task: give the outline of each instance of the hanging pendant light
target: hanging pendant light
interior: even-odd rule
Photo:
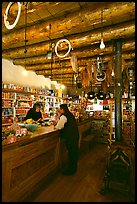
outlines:
[[[52,60],[53,54],[52,47],[52,43],[50,35],[51,37],[51,25],[50,23],[48,27],[47,25],[47,29],[49,30],[49,36],[48,36],[50,44],[49,42],[49,50],[48,50],[46,55],[47,59],[48,59]]]
[[[103,41],[103,37],[101,40],[100,47],[100,49],[104,49],[105,47],[105,45]]]
[[[105,47],[105,45],[103,39],[103,32],[101,32],[101,38],[100,49],[104,49]],[[101,24],[103,28],[103,9],[102,7],[101,14]]]

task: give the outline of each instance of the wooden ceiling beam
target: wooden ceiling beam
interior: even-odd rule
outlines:
[[[44,77],[47,78],[50,76],[51,79],[52,77],[54,78],[58,77],[56,78],[61,77],[61,73],[58,74],[58,73],[52,75],[52,76],[48,73],[49,74],[45,74]],[[69,77],[73,75],[73,72],[70,73],[64,73],[62,77],[62,79],[65,75],[66,77],[69,76]]]
[[[67,15],[65,19],[64,16],[59,17],[59,18],[47,21],[30,26],[27,29],[27,35],[28,45],[34,43],[37,39],[37,42],[43,42],[49,35],[49,30],[45,28],[51,24],[52,26],[50,38],[53,39],[57,38],[57,37],[59,33],[64,35],[65,36],[70,35],[76,33],[78,33],[78,30],[92,30],[96,28],[102,27],[101,22],[101,18],[100,14],[101,8],[94,11],[92,11],[92,7],[91,7],[87,9],[82,9],[79,11],[72,14]],[[123,21],[123,15],[126,21],[130,19],[135,19],[135,3],[133,2],[115,2],[111,3],[105,2],[104,15],[104,20],[103,25],[104,27],[110,25],[114,20],[115,18],[115,23],[119,23]],[[2,39],[3,49],[5,49],[20,46],[24,46],[24,40],[23,38],[24,28],[20,28],[22,29],[16,29],[11,33],[2,35]]]
[[[40,71],[41,70],[47,70],[51,69],[51,65],[50,63],[48,64],[42,64],[29,66],[28,64],[25,68],[26,68],[26,70]],[[57,69],[61,68],[62,67],[62,68],[66,67],[64,68],[68,68],[72,67],[70,60],[68,61],[63,61],[61,62],[61,67],[60,66],[60,64],[57,62],[54,63],[53,61],[52,65],[52,69]],[[82,66],[86,66],[88,63],[92,63],[98,59],[94,57],[90,59],[84,58],[86,59],[79,59],[77,60],[78,64],[78,67]],[[130,59],[128,60],[130,60],[134,58],[135,58],[135,54],[134,52],[132,53],[128,53],[130,54],[124,53],[122,54],[122,58],[126,60]],[[107,55],[105,56],[103,56],[104,63],[105,62],[106,62],[112,59],[112,57]]]
[[[53,75],[57,74],[61,74],[62,72],[62,75],[66,73],[73,73],[73,69],[71,68],[62,68],[64,69],[59,70],[61,69],[56,70],[58,69],[53,69],[52,72]],[[35,71],[37,75],[49,75],[47,74],[51,75],[51,70],[43,70],[41,71]]]
[[[52,69],[46,70],[39,70],[38,72],[38,70],[34,72],[38,75],[42,75],[47,76],[54,75],[52,76],[60,75],[61,77],[61,74],[63,79],[64,74],[73,74],[74,72],[72,68],[64,68],[60,69],[54,69],[50,70]],[[128,62],[125,61],[125,67],[132,66],[133,66],[134,63],[133,60],[128,61],[130,60],[126,61]],[[79,72],[80,72],[85,69],[85,66],[82,67],[82,65],[79,70]]]
[[[102,32],[103,32],[103,36],[104,42],[111,41],[109,40],[120,38],[134,37],[135,35],[135,23],[133,19],[132,21],[120,24],[107,27],[101,29],[93,30],[95,31],[90,31],[75,35],[71,36],[67,36],[67,38],[70,42],[73,49],[81,48],[83,46],[91,45],[94,43],[100,43],[101,33]],[[27,51],[26,56],[26,57],[37,56],[46,54],[49,49],[49,42],[41,42],[43,43],[39,43],[31,45],[26,46]],[[22,58],[25,56],[24,52],[25,48],[25,44],[24,42],[24,46],[11,49],[4,49],[4,47],[1,49],[3,49],[2,53],[2,57],[11,59]],[[55,45],[58,41],[59,40],[53,40],[54,44]],[[62,47],[62,51],[66,49],[64,46],[64,49]],[[15,45],[18,46],[18,44]]]
[[[102,50],[99,47],[99,45],[93,46],[92,45],[89,47],[85,47],[80,50],[72,50],[70,54],[76,54],[74,55],[76,55],[78,59],[82,57],[94,57],[99,55],[102,54]],[[47,60],[46,56],[45,55],[43,56],[33,57],[21,59],[14,59],[13,62],[14,65],[20,65],[24,66],[30,65],[38,64],[38,65],[42,64],[49,63],[51,64],[51,60]],[[132,50],[134,53],[135,49],[135,42],[132,40],[127,41],[129,42],[123,42],[122,47],[122,52],[126,52],[127,51],[131,52]],[[106,47],[103,51],[103,54],[108,55],[112,55],[113,48],[112,45],[111,46],[109,42],[109,45],[106,45]],[[70,55],[69,56],[67,59],[69,61],[70,59]],[[66,60],[66,59],[61,59],[61,61]],[[54,58],[53,61],[54,63]],[[58,59],[59,61],[59,58]]]

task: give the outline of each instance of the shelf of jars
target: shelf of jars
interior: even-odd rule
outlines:
[[[12,124],[14,120],[14,119],[13,115],[6,115],[2,116],[2,126],[7,126]]]
[[[101,100],[103,101],[97,100],[98,101],[93,100],[87,101],[87,105],[86,110],[93,119],[94,117],[92,129],[93,130],[93,134],[97,135],[97,137],[96,138],[98,142],[107,142],[108,138],[111,141],[115,141],[115,100],[113,99],[109,99],[111,100]],[[132,104],[133,100],[126,98],[122,98],[122,131],[124,139],[129,143],[134,142],[135,140],[135,134],[131,134],[135,132],[134,129],[134,120],[135,122],[134,116],[134,112],[132,106]],[[107,125],[104,124],[106,123]]]
[[[124,100],[123,104],[121,105],[123,105],[122,120],[122,133],[124,140],[128,145],[131,145],[135,146],[135,113],[136,112],[132,111],[132,101],[130,100]]]
[[[8,126],[6,125],[11,125],[13,123],[15,111],[14,103],[15,101],[15,95],[14,93],[2,92],[2,125],[6,124],[4,125]]]
[[[3,126],[11,125],[14,121],[14,120],[18,120],[20,123],[25,116],[30,108],[32,108],[35,102],[39,102],[41,105],[42,110],[42,114],[44,118],[48,117],[51,115],[48,113],[54,112],[59,106],[62,102],[62,98],[56,97],[57,96],[47,95],[51,93],[46,90],[36,90],[32,92],[32,90],[23,88],[23,87],[18,88],[20,89],[16,89],[11,86],[12,88],[7,88],[7,86],[3,86],[2,93],[2,126]]]

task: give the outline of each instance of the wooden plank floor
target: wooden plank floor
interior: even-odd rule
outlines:
[[[128,196],[120,192],[112,191],[105,195],[101,195],[100,192],[103,182],[104,173],[106,169],[106,161],[108,149],[106,144],[96,144],[91,148],[90,152],[86,151],[80,153],[77,173],[74,175],[69,176],[65,176],[63,175],[59,172],[55,175],[50,180],[40,187],[41,188],[32,194],[26,201],[27,202],[131,202]]]

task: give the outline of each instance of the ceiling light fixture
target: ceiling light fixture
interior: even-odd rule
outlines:
[[[52,59],[52,51],[47,51],[47,56],[46,54],[47,58],[48,59]]]
[[[100,49],[104,49],[105,47],[105,45],[103,41],[103,37],[101,40],[100,47]]]
[[[105,45],[103,39],[103,32],[101,30],[101,38],[100,49],[104,49],[105,47]],[[103,27],[103,7],[101,10],[101,27]]]

